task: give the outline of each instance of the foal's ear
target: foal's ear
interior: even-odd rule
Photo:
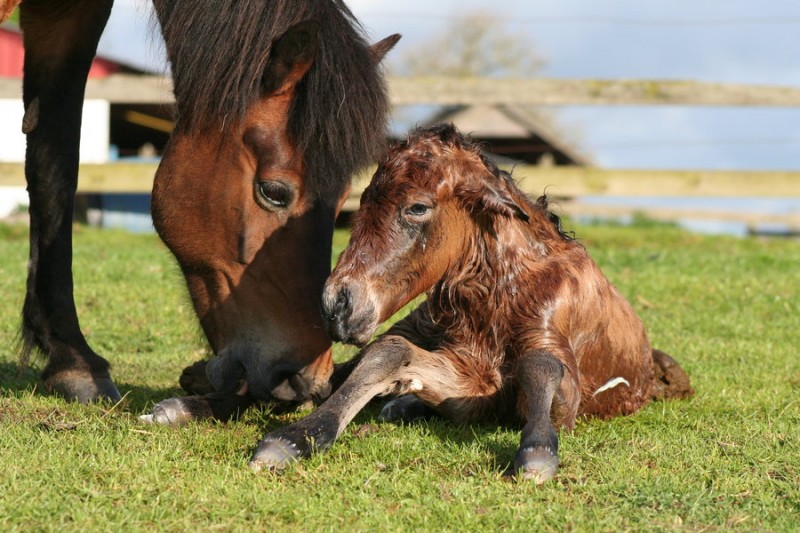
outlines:
[[[292,89],[305,75],[312,66],[318,47],[319,22],[309,20],[301,22],[291,27],[281,36],[273,41],[267,66],[262,79],[262,87],[265,94],[280,94]]]
[[[401,34],[393,34],[375,43],[369,47],[372,56],[375,63],[376,64],[380,63],[386,55],[396,44],[401,38]]]
[[[501,185],[485,181],[479,184],[464,185],[456,189],[455,194],[469,212],[474,215],[481,214],[487,214],[504,216],[510,218],[515,217],[526,222],[529,220],[529,216],[524,210]]]

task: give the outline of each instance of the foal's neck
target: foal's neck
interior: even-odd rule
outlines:
[[[529,273],[540,265],[563,244],[563,240],[548,218],[546,212],[531,205],[528,211],[531,219],[527,222],[514,218],[500,218],[488,227],[475,224],[474,232],[467,238],[460,257],[431,290],[428,299],[433,305],[432,312],[447,317],[469,316],[475,327],[493,327],[499,321],[503,321],[510,311],[509,304],[523,288]]]
[[[456,329],[462,331],[485,332],[496,328],[497,323],[502,322],[505,314],[505,294],[512,289],[515,279],[513,261],[509,254],[513,255],[513,249],[506,250],[498,235],[490,235],[494,232],[481,229],[477,227],[465,240],[460,257],[452,263],[451,267],[429,292],[428,299],[432,318],[446,329]]]

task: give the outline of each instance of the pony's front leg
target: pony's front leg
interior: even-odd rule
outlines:
[[[294,461],[330,447],[346,426],[371,399],[381,394],[410,392],[413,387],[403,383],[403,369],[410,365],[416,352],[421,350],[402,337],[387,335],[370,344],[359,356],[360,360],[344,383],[316,410],[298,422],[272,432],[265,436],[250,461],[250,466],[257,471],[263,468],[281,469]]]
[[[112,0],[57,2],[42,0],[27,0],[20,5],[20,19],[25,49],[23,91],[25,113],[22,128],[27,137],[25,172],[30,200],[30,259],[28,265],[27,290],[23,310],[23,360],[36,348],[49,359],[42,375],[46,388],[69,399],[84,402],[100,399],[119,400],[120,394],[109,376],[109,363],[91,349],[81,332],[73,296],[72,257],[72,224],[74,195],[77,188],[81,118],[86,80],[99,39],[111,11]]]
[[[571,426],[577,410],[577,400],[579,396],[575,394],[571,376],[565,377],[564,366],[561,361],[548,351],[538,350],[525,353],[518,362],[515,375],[519,387],[521,414],[526,422],[522,430],[520,443],[514,462],[514,471],[525,479],[530,479],[539,484],[553,477],[558,468],[558,438],[554,421]],[[564,386],[569,393],[564,393]]]

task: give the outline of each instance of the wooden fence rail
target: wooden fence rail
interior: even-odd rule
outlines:
[[[519,166],[514,169],[514,175],[523,190],[534,198],[544,192],[559,200],[556,209],[571,216],[613,217],[629,216],[638,212],[657,220],[675,220],[686,219],[742,222],[753,228],[771,224],[783,225],[792,232],[800,232],[800,213],[751,213],[694,208],[686,209],[651,207],[644,208],[610,204],[596,205],[574,200],[583,196],[656,197],[708,197],[751,198],[767,197],[800,198],[800,172],[744,172],[639,170],[619,170],[575,167],[554,167],[545,169],[532,166]],[[81,164],[78,191],[85,193],[150,193],[157,165],[152,163]],[[24,169],[22,164],[0,163],[0,186],[25,186]],[[361,193],[369,180],[369,171],[354,179],[350,195],[344,206],[345,211],[357,211]]]
[[[546,191],[551,195],[561,197],[595,196],[720,197],[740,198],[747,197],[787,197],[800,198],[800,171],[785,172],[767,171],[700,171],[607,169],[587,167],[541,167],[517,164],[512,173],[523,189],[530,195],[539,195]],[[86,193],[147,193],[151,191],[157,163],[121,163],[81,164],[78,191]],[[22,163],[0,163],[0,186],[25,186],[24,167]],[[371,169],[355,179],[348,206],[357,201],[371,174]]]
[[[682,81],[640,80],[589,80],[450,78],[390,78],[388,82],[391,101],[394,105],[430,104],[445,105],[514,104],[539,105],[656,105],[800,107],[800,88]],[[800,172],[627,170],[569,167],[544,168],[518,165],[514,173],[524,190],[534,197],[546,190],[552,196],[567,198],[602,195],[610,196],[709,197],[800,197]],[[79,192],[94,193],[150,193],[157,164],[118,162],[98,165],[83,164],[80,169]],[[172,104],[171,80],[165,77],[116,74],[106,78],[88,80],[86,98],[104,99],[113,103]],[[0,186],[25,186],[23,164],[0,162]],[[599,208],[608,213],[625,214],[632,208],[624,206],[591,206],[577,202],[564,202],[565,210],[571,214],[597,214]],[[798,227],[797,214],[751,215],[750,223],[771,222],[784,223],[792,228]],[[0,78],[0,98],[20,98],[21,82],[17,79]],[[345,210],[355,210],[366,180],[363,176],[355,180],[352,193],[345,205]],[[681,210],[645,209],[645,213],[657,218],[681,218]],[[700,212],[695,209],[695,216],[728,220],[737,213]]]
[[[433,104],[442,105],[513,104],[538,105],[671,105],[711,106],[800,106],[800,88],[756,85],[667,80],[539,79],[448,78],[440,77],[408,78],[388,77],[390,99],[393,105]],[[167,77],[145,75],[115,74],[105,78],[87,80],[86,98],[107,100],[113,103],[142,104],[171,104],[173,100],[171,80]],[[21,98],[21,79],[0,78],[0,98]]]

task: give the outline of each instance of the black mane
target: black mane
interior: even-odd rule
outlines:
[[[373,161],[383,148],[386,136],[387,94],[381,71],[370,52],[363,30],[342,0],[154,0],[172,69],[177,115],[176,128],[187,130],[210,127],[228,127],[243,117],[249,107],[261,94],[261,81],[269,60],[272,42],[294,24],[307,20],[318,21],[320,29],[318,51],[312,68],[298,87],[290,118],[290,133],[304,155],[308,182],[319,191],[333,193],[339,191],[357,169]]]

